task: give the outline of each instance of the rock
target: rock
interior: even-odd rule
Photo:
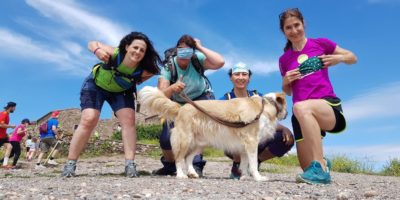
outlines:
[[[364,196],[368,198],[373,197],[378,195],[377,191],[373,190],[369,190],[364,192]]]

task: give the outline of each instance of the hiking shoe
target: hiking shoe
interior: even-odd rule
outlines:
[[[332,168],[332,163],[329,159],[325,158],[324,159],[326,163],[326,172],[329,173],[330,173],[330,172]]]
[[[46,167],[40,164],[41,165],[35,165],[35,169],[46,169]]]
[[[203,178],[203,168],[200,167],[196,165],[193,166],[193,167],[198,175],[200,179],[202,176]]]
[[[125,172],[124,172],[126,177],[132,178],[133,177],[138,177],[138,173],[136,169],[136,164],[134,163],[130,163],[126,165],[125,168]]]
[[[11,165],[3,165],[2,168],[5,169],[12,169],[15,167]]]
[[[311,163],[304,171],[304,173],[297,175],[296,180],[296,182],[300,183],[317,184],[327,184],[331,183],[331,177],[329,173],[324,171],[320,163],[314,160]]]
[[[64,167],[63,171],[61,175],[63,177],[74,177],[76,176],[75,172],[76,168],[76,162],[67,162],[67,163]]]
[[[240,163],[233,162],[233,164],[231,170],[230,179],[234,179],[239,180],[242,174],[241,173],[241,172],[239,168],[240,167]]]
[[[165,176],[176,176],[176,170],[172,170],[165,167],[162,167],[162,168],[152,171],[152,175]]]
[[[46,163],[48,164],[53,165],[58,165],[58,163],[54,160],[50,160]]]

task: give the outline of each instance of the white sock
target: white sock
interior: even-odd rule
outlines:
[[[4,157],[3,166],[6,166],[8,163],[9,158],[8,157]]]

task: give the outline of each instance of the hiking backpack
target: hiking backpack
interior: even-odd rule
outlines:
[[[173,58],[178,55],[177,54],[177,49],[175,46],[164,51],[164,59],[163,64],[166,69],[171,72],[171,76],[170,85],[174,84],[178,79],[177,71],[176,68],[175,63]],[[206,84],[208,84],[208,86],[211,90],[211,83],[208,78],[204,75],[205,70],[203,65],[201,63],[196,54],[195,52],[191,58],[191,62],[197,72],[206,80]]]
[[[48,121],[47,121],[43,123],[39,126],[39,132],[42,133],[47,133],[48,131]]]
[[[129,75],[121,72],[117,69],[120,64],[122,59],[120,54],[118,51],[118,54],[114,60],[111,56],[108,62],[106,63],[101,62],[94,65],[92,69],[94,76],[95,81],[99,71],[100,67],[106,70],[111,70],[113,73],[113,77],[115,81],[120,87],[125,89],[127,90],[133,88],[135,93],[136,91],[136,84],[138,84],[142,82],[142,76],[143,70],[140,66]],[[122,77],[126,78],[130,81],[128,82],[120,77]]]
[[[250,90],[252,91],[248,91],[248,97],[254,96],[255,95],[259,95],[257,91],[255,90]],[[232,99],[231,96],[231,92],[228,92],[224,94],[224,95],[227,101],[228,100]]]

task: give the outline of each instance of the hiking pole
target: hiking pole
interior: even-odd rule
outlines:
[[[49,160],[51,156],[56,149],[58,144],[60,144],[64,134],[62,133],[59,141],[58,139],[56,143],[54,146],[47,157],[47,158],[43,164],[47,164],[47,163]]]

